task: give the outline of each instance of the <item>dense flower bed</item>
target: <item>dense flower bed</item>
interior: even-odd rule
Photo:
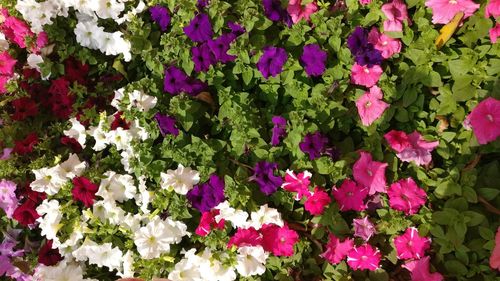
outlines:
[[[500,1],[446,0],[264,0],[260,1],[183,0],[0,0],[0,210],[1,214],[0,275],[13,280],[114,280],[128,278],[210,281],[219,280],[403,280],[424,281],[455,280],[497,280],[500,267],[500,105],[500,21]]]

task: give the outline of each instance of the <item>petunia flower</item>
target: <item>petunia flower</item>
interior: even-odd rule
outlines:
[[[490,97],[488,97],[479,103],[472,111],[469,116],[469,119],[475,136],[480,144],[485,144],[492,141],[496,140],[500,135],[500,100]]]
[[[291,170],[287,170],[285,176],[285,181],[281,187],[286,190],[292,192],[296,192],[297,194],[295,198],[296,200],[300,200],[304,197],[309,197],[311,193],[309,190],[309,186],[312,175],[310,172],[306,171],[296,174]]]
[[[289,26],[291,26],[292,22],[292,20],[290,16],[286,10],[282,8],[280,0],[262,0],[262,2],[264,9],[264,13],[267,18],[274,22],[279,22],[281,21]]]
[[[374,65],[371,67],[366,66],[362,66],[356,63],[352,66],[351,73],[351,82],[357,85],[361,85],[367,87],[371,87],[375,85],[379,80],[383,72],[382,68],[378,65]]]
[[[73,185],[72,193],[74,201],[78,201],[83,203],[86,208],[90,207],[94,204],[94,200],[97,192],[99,188],[96,184],[92,183],[88,178],[82,177],[74,177],[72,181]]]
[[[373,86],[361,96],[356,100],[356,106],[362,122],[363,126],[368,126],[381,117],[384,112],[390,105],[382,100],[383,96],[381,89],[377,86]]]
[[[384,135],[384,137],[391,147],[394,150],[398,153],[400,153],[409,146],[409,138],[407,134],[403,131],[392,130],[390,131]]]
[[[349,252],[347,258],[347,262],[350,267],[355,270],[360,270],[367,269],[371,271],[374,271],[379,268],[379,264],[381,259],[381,255],[378,249],[373,247],[369,244],[365,244],[360,246],[355,246],[354,249]]]
[[[166,31],[168,26],[169,25],[171,20],[169,12],[167,8],[160,5],[156,5],[154,6],[149,8],[149,10],[151,17],[160,27],[161,31]]]
[[[304,68],[308,76],[321,76],[325,70],[325,66],[327,58],[327,53],[321,49],[321,47],[317,44],[308,44],[303,47],[303,52],[301,58],[300,56],[300,61]]]
[[[354,240],[348,238],[341,242],[339,238],[334,235],[330,233],[329,235],[329,239],[326,245],[326,250],[320,256],[326,259],[329,263],[334,264],[339,264],[343,259],[347,257],[348,253],[353,249],[354,245]]]
[[[307,199],[304,206],[306,211],[307,211],[312,215],[322,215],[326,206],[330,204],[331,200],[330,196],[322,189],[318,187],[316,187],[314,191]]]
[[[232,247],[233,245],[239,248],[239,247],[250,246],[262,246],[263,241],[262,236],[255,228],[251,227],[247,228],[249,229],[242,228],[238,228],[236,232],[230,239],[227,245],[228,248]]]
[[[164,91],[169,93],[175,95],[179,94],[183,92],[193,96],[199,93],[207,88],[207,85],[199,80],[189,77],[185,72],[178,68],[174,66],[170,66],[165,69],[164,86]]]
[[[17,62],[8,52],[9,51],[5,51],[1,53],[0,54],[0,75],[12,76],[14,72],[14,67]]]
[[[250,179],[254,181],[259,185],[260,189],[264,194],[269,195],[273,194],[278,188],[282,185],[283,181],[281,177],[274,175],[274,171],[278,169],[278,163],[272,163],[265,161],[261,161],[255,164],[254,170],[254,174]]]
[[[209,46],[206,42],[197,46],[191,48],[192,61],[194,62],[194,70],[197,72],[205,72],[209,70],[210,66],[215,64],[216,63],[216,59]]]
[[[302,0],[289,0],[288,3],[287,11],[291,18],[293,23],[297,23],[298,22],[302,19],[308,20],[310,19],[310,15],[314,13],[318,10],[318,7],[315,0],[305,5],[305,7],[302,7],[302,3],[301,5]]]
[[[418,212],[421,206],[425,204],[427,196],[426,192],[418,186],[412,178],[405,178],[407,179],[402,179],[392,184],[389,188],[387,192],[389,199],[389,203],[390,207],[396,210],[401,211],[408,215],[414,214]]]
[[[12,216],[17,222],[23,226],[27,227],[34,224],[36,221],[40,216],[37,212],[36,209],[36,203],[30,200],[26,200],[23,204],[18,206],[15,210]]]
[[[29,134],[22,140],[17,140],[15,141],[15,145],[13,149],[13,152],[18,154],[20,155],[24,155],[32,152],[33,151],[33,147],[38,143],[38,135],[34,132]]]
[[[485,13],[485,17],[487,18],[491,17],[496,18],[500,17],[500,0],[490,0],[486,6]]]
[[[369,195],[373,195],[377,192],[386,193],[386,182],[385,171],[388,165],[387,163],[373,161],[370,153],[361,150],[360,154],[360,158],[356,162],[353,167],[353,176],[355,181],[361,185],[368,188],[369,192],[368,191]]]
[[[173,170],[167,170],[167,173],[160,172],[161,182],[161,188],[167,190],[173,190],[177,193],[182,195],[186,195],[189,190],[193,189],[194,185],[198,184],[200,180],[200,176],[198,171],[194,170],[189,167],[185,167],[179,163],[177,169]]]
[[[278,226],[274,224],[265,224],[261,229],[261,233],[263,238],[262,243],[264,250],[271,252],[276,256],[285,256],[289,257],[294,255],[294,245],[299,241],[299,236],[297,232],[291,229],[286,225],[282,227]]]
[[[183,28],[185,34],[194,42],[204,42],[212,38],[213,34],[212,26],[208,15],[203,13],[199,13],[190,21],[189,25]]]
[[[225,185],[224,180],[215,174],[212,174],[209,179],[209,181],[199,185],[197,185],[192,189],[187,192],[186,197],[193,207],[197,209],[201,212],[205,212],[209,211],[220,203],[224,201],[225,197],[224,192]]]
[[[400,259],[419,259],[425,255],[425,251],[430,248],[430,239],[425,237],[420,236],[417,229],[412,227],[406,229],[405,233],[394,238],[394,243],[397,253],[397,257]]]
[[[368,196],[368,189],[363,187],[359,185],[355,182],[347,178],[343,182],[339,188],[333,187],[332,193],[339,206],[341,211],[346,211],[350,210],[359,211],[366,209],[366,205],[364,203],[365,198]]]
[[[491,268],[500,271],[500,226],[497,230],[495,237],[495,245],[492,251],[492,253],[489,260],[489,264]]]
[[[374,65],[379,65],[383,62],[383,58],[380,51],[374,48],[374,45],[368,41],[368,30],[360,26],[357,26],[348,38],[347,41],[347,45],[350,50],[352,55],[355,56],[355,62],[361,66],[371,67]]]
[[[18,205],[18,200],[15,193],[17,188],[16,184],[14,182],[3,179],[1,180],[0,181],[0,208],[4,210],[5,213],[7,218],[12,218],[12,216],[14,212]]]
[[[384,34],[379,32],[376,27],[372,27],[372,28],[368,35],[368,42],[374,45],[374,48],[380,51],[383,58],[386,59],[390,57],[395,54],[400,53],[402,45],[399,39],[395,39],[388,36]]]
[[[278,47],[268,46],[264,48],[264,52],[257,63],[257,67],[266,80],[270,76],[274,77],[281,73],[283,65],[287,62],[288,56],[285,49]]]
[[[411,281],[440,281],[444,280],[443,276],[439,272],[431,273],[430,270],[430,258],[431,257],[427,256],[420,259],[411,261],[406,263],[402,267],[410,271],[411,275]]]
[[[38,261],[39,263],[47,266],[51,266],[56,265],[59,261],[63,260],[63,258],[59,252],[58,248],[52,248],[53,246],[53,241],[51,240],[47,240],[43,246],[40,249],[38,253]]]
[[[392,2],[382,5],[381,9],[384,13],[387,19],[384,22],[384,31],[388,31],[401,32],[403,29],[403,21],[407,21],[409,25],[411,23],[408,14],[406,4],[401,0],[393,0]]]
[[[208,235],[214,227],[215,228],[220,229],[224,229],[225,221],[226,220],[222,219],[218,222],[216,222],[215,217],[220,214],[219,213],[220,211],[216,209],[212,209],[214,210],[203,212],[198,226],[195,231],[196,234],[203,237]]]
[[[236,55],[228,55],[227,52],[229,50],[231,42],[235,40],[236,36],[236,35],[232,33],[227,33],[229,34],[224,34],[215,39],[211,39],[207,42],[210,49],[216,60],[225,63],[236,60]]]
[[[171,134],[174,136],[178,136],[179,132],[179,130],[175,125],[176,121],[175,118],[166,114],[162,114],[159,112],[157,113],[156,113],[154,117],[157,123],[160,130],[161,135],[164,136]]]
[[[318,131],[314,133],[309,133],[304,137],[303,141],[299,143],[299,147],[303,153],[308,154],[310,161],[319,158],[324,153],[326,149],[326,145],[328,144],[328,138]]]
[[[284,138],[286,135],[286,126],[287,122],[285,118],[281,116],[274,116],[272,119],[272,124],[273,122],[274,126],[272,130],[271,145],[274,146],[278,146],[280,143],[280,139]]]
[[[354,231],[355,231],[354,236],[362,238],[366,243],[376,232],[375,226],[369,221],[367,215],[366,217],[358,219],[353,219],[353,223]]]
[[[433,13],[432,22],[435,24],[445,24],[449,23],[458,12],[464,12],[463,20],[469,17],[478,9],[479,9],[480,5],[471,0],[427,0],[424,5],[431,8]]]
[[[490,41],[494,44],[497,42],[497,38],[500,37],[500,23],[496,23],[496,25],[494,27],[490,28],[489,33],[490,37]],[[1,76],[0,78],[1,80]]]

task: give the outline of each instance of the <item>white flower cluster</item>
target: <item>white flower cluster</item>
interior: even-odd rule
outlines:
[[[140,112],[146,112],[155,107],[157,103],[157,98],[146,94],[142,91],[138,90],[134,90],[127,95],[124,88],[121,88],[116,91],[113,99],[110,104],[118,110],[129,110],[133,107],[137,108]],[[123,106],[124,101],[125,97],[128,97],[128,106]]]
[[[199,172],[188,167],[184,167],[182,164],[178,164],[178,168],[175,170],[167,170],[167,173],[161,173],[161,188],[168,190],[174,190],[177,194],[185,195],[200,181],[200,177]]]
[[[258,211],[251,212],[250,216],[250,220],[247,220],[249,216],[247,212],[240,210],[235,209],[230,206],[228,201],[224,201],[214,208],[219,210],[219,214],[214,217],[217,223],[222,219],[231,222],[232,226],[238,228],[247,228],[252,227],[258,230],[265,224],[274,224],[282,227],[284,224],[280,214],[277,209],[271,208],[266,204],[261,206]]]
[[[79,176],[83,173],[87,166],[87,162],[81,162],[76,154],[71,154],[65,162],[49,168],[45,167],[37,170],[32,170],[35,175],[35,180],[31,182],[30,186],[34,191],[47,193],[47,195],[54,195],[59,192],[60,188],[70,180],[77,176]]]
[[[85,279],[83,276],[83,270],[77,262],[76,264],[73,260],[64,259],[54,266],[46,266],[42,264],[38,265],[33,276],[33,281],[60,281],[64,280],[79,281],[98,281],[94,279]]]
[[[123,254],[121,250],[117,247],[112,247],[112,243],[105,243],[100,245],[89,239],[86,239],[79,248],[73,251],[73,255],[77,261],[88,261],[89,264],[94,264],[100,267],[105,266],[109,268],[109,271],[113,271],[115,269],[119,271],[121,270],[123,262]]]

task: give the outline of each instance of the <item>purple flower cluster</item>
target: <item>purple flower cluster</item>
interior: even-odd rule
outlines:
[[[318,44],[309,44],[304,46],[302,56],[300,57],[300,61],[306,72],[308,76],[321,76],[325,70],[325,68],[327,57],[327,52],[323,51]]]
[[[14,249],[17,243],[16,241],[6,238],[0,245],[0,276],[4,275],[11,278],[12,280],[25,281],[32,280],[32,276],[29,275],[23,272],[16,266],[12,262],[14,258],[23,256],[24,252],[23,250],[16,250]]]
[[[172,95],[176,95],[184,92],[192,96],[196,95],[207,88],[207,85],[203,82],[197,79],[189,77],[185,72],[178,68],[174,66],[170,66],[165,70],[164,85],[164,91],[169,93]]]
[[[171,20],[168,9],[167,8],[160,5],[156,5],[154,6],[149,8],[149,10],[152,20],[156,22],[160,27],[161,31],[166,31],[168,26],[169,25]]]
[[[15,193],[17,187],[15,183],[11,181],[3,180],[4,179],[0,180],[0,208],[3,209],[7,217],[8,218],[12,218],[12,216],[14,212],[18,205],[18,200]]]
[[[282,68],[288,59],[288,56],[285,49],[278,47],[268,46],[264,48],[264,52],[257,63],[257,67],[266,80],[270,76],[274,77],[282,72]]]
[[[266,17],[275,22],[279,22],[281,21],[287,25],[288,27],[292,26],[292,20],[290,16],[286,10],[281,6],[281,1],[279,0],[263,0],[264,13]]]
[[[259,185],[260,189],[264,194],[269,195],[273,194],[283,183],[283,179],[279,176],[274,175],[274,171],[278,169],[277,163],[272,163],[265,161],[260,161],[255,165],[254,170],[254,175],[250,179],[254,181]]]
[[[329,141],[327,137],[322,134],[318,131],[314,133],[309,133],[305,136],[303,140],[299,145],[302,152],[308,154],[310,160],[316,159],[322,156],[327,150],[327,146]]]
[[[175,123],[176,121],[174,117],[167,115],[162,114],[159,112],[157,113],[156,113],[154,117],[159,127],[161,135],[164,136],[168,134],[171,134],[175,136],[178,136],[179,132],[178,128],[176,128]]]
[[[186,197],[194,208],[198,209],[201,212],[205,212],[209,211],[220,203],[225,200],[224,191],[225,184],[223,179],[216,175],[217,174],[212,174],[209,179],[209,181],[200,185],[197,185],[187,193]]]
[[[272,130],[272,135],[271,142],[272,146],[278,146],[280,143],[280,139],[286,136],[286,128],[287,120],[284,118],[280,116],[274,116],[272,119],[274,126]]]
[[[368,35],[369,31],[362,27],[358,26],[348,38],[347,43],[348,47],[355,58],[356,63],[363,66],[368,65],[366,66],[371,67],[374,65],[379,65],[382,63],[383,59],[381,52],[379,50],[375,49],[373,44],[369,43],[368,39]]]

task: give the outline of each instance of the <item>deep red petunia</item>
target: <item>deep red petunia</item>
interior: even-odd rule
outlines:
[[[75,139],[67,136],[63,136],[60,140],[61,144],[68,146],[71,149],[76,153],[80,153],[82,151],[82,147],[79,142]]]
[[[38,262],[47,266],[51,266],[55,265],[60,261],[63,259],[61,255],[58,250],[59,249],[53,249],[52,246],[53,242],[52,240],[48,240],[40,249],[38,255]]]
[[[40,217],[36,210],[36,205],[33,201],[29,200],[28,200],[21,205],[17,207],[13,214],[13,218],[19,222],[22,225],[26,227],[30,225],[35,223],[36,219]]]
[[[94,204],[95,194],[98,190],[98,186],[90,181],[88,178],[82,177],[75,177],[72,181],[74,186],[72,190],[73,198],[74,200],[82,202],[86,207],[90,207]]]
[[[33,147],[38,143],[38,137],[36,133],[31,133],[24,138],[26,139],[15,141],[15,144],[13,152],[22,155],[30,153],[33,151]]]
[[[36,116],[38,113],[38,106],[34,100],[30,98],[26,97],[24,97],[12,101],[12,105],[15,111],[12,115],[12,119],[18,121],[20,121],[26,119],[26,118]]]

